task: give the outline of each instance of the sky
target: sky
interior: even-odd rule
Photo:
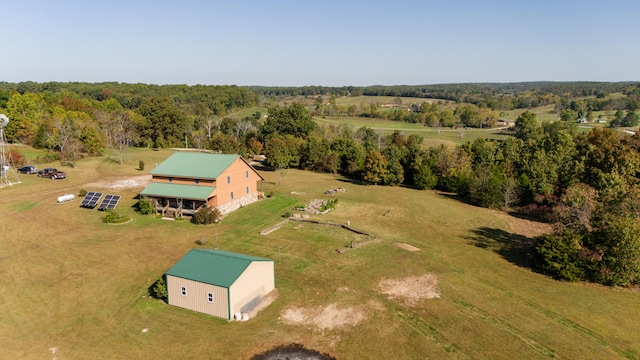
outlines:
[[[262,0],[174,0],[109,0],[0,0],[0,81],[11,82],[105,82],[202,85],[320,86],[420,85],[450,83],[550,81],[640,81],[640,0],[439,0],[352,1]]]

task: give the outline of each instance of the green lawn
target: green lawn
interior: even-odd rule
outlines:
[[[295,342],[342,359],[440,359],[444,358],[539,359],[547,358],[592,359],[640,358],[640,334],[636,323],[640,315],[637,291],[577,283],[558,282],[528,270],[517,245],[528,225],[498,212],[470,206],[443,195],[400,187],[362,186],[325,174],[288,170],[283,174],[264,172],[263,190],[275,196],[232,212],[216,225],[196,226],[184,221],[166,221],[136,214],[132,209],[138,189],[112,189],[95,185],[146,173],[137,169],[140,158],[150,168],[170,155],[171,151],[131,150],[123,166],[104,158],[80,160],[77,168],[64,168],[69,179],[56,181],[21,175],[22,183],[0,190],[0,273],[4,274],[0,291],[0,359],[170,359],[179,358],[246,359],[273,346]],[[272,258],[276,261],[276,284],[280,297],[248,322],[229,322],[168,305],[147,296],[147,288],[201,239],[207,239],[206,248],[216,248]],[[258,231],[283,220],[281,214],[313,199],[327,199],[324,190],[338,187],[347,190],[332,196],[340,200],[337,209],[325,215],[312,215],[312,219],[350,224],[372,236],[358,236],[340,228],[290,222],[265,237]],[[123,195],[117,208],[134,219],[123,225],[102,224],[104,213],[79,207],[79,200],[57,205],[56,198],[65,193],[77,193],[82,188]],[[422,300],[413,305],[382,293],[378,285],[382,279],[399,279],[433,273],[438,279],[439,298]],[[316,309],[331,306],[356,311],[364,316],[358,324],[322,329],[313,323],[292,325],[282,319],[287,309]],[[412,253],[394,245],[401,242],[421,249]],[[339,254],[335,250],[344,249],[352,242],[364,244]]]

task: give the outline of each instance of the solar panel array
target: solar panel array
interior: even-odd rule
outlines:
[[[97,204],[102,194],[101,192],[97,192],[89,191],[85,196],[82,201],[80,206],[83,207],[90,208],[94,208]]]
[[[115,208],[120,199],[120,195],[115,195],[107,194],[100,205],[98,209],[99,210],[103,211],[107,210],[111,210]]]

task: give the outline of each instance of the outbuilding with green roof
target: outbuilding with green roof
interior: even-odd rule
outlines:
[[[163,216],[170,215],[180,216],[185,215],[191,215],[200,208],[205,206],[218,208],[223,214],[258,200],[261,194],[258,190],[258,184],[263,178],[256,170],[239,155],[188,151],[177,151],[168,158],[149,172],[152,176],[151,183],[139,193],[153,202],[157,210],[161,212]]]
[[[275,289],[274,261],[270,259],[220,250],[198,249],[192,249],[170,269],[166,273],[166,280],[169,304],[218,317],[231,320],[234,314],[247,313],[251,311],[261,304],[264,298]]]

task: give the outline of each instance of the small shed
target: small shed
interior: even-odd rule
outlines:
[[[248,313],[262,303],[265,296],[275,289],[274,261],[270,259],[219,250],[201,249],[192,249],[170,269],[166,273],[166,281],[169,304],[230,320],[235,313]]]

